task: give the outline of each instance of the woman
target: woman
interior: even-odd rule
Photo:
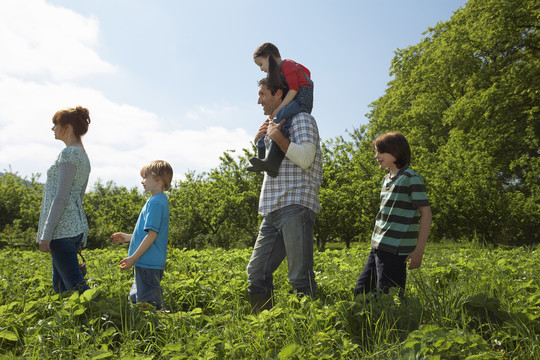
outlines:
[[[58,293],[68,290],[77,290],[81,293],[89,288],[79,268],[77,253],[80,246],[85,245],[88,232],[88,226],[86,216],[83,209],[82,200],[87,186],[90,169],[90,163],[80,137],[87,132],[90,123],[89,112],[86,108],[78,107],[59,110],[53,117],[53,130],[56,139],[63,141],[67,147],[62,150],[55,163],[47,170],[47,179],[42,200],[37,239],[40,251],[51,253],[53,273],[52,277],[54,291]]]

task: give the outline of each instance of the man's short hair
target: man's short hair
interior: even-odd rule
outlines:
[[[285,81],[281,87],[271,85],[269,80],[266,77],[259,80],[258,85],[260,86],[264,86],[269,89],[272,95],[275,95],[276,91],[280,89],[282,90],[282,97],[281,99],[283,100],[288,92],[289,89]]]

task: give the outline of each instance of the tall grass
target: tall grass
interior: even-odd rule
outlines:
[[[193,251],[171,249],[163,281],[166,312],[156,312],[151,306],[131,305],[127,298],[132,281],[132,273],[120,271],[116,263],[127,251],[121,248],[89,251],[85,255],[89,269],[88,281],[93,288],[80,296],[76,293],[53,295],[50,284],[50,257],[37,252],[2,250],[0,261],[0,356],[36,359],[80,358],[102,359],[119,357],[169,359],[399,359],[434,358],[449,359],[496,358],[537,359],[540,328],[538,324],[540,299],[539,291],[540,267],[537,260],[537,248],[502,249],[456,244],[429,244],[422,268],[409,272],[405,300],[394,294],[353,298],[352,289],[369,250],[365,244],[352,249],[331,250],[315,253],[318,298],[299,298],[289,293],[285,263],[275,274],[275,307],[256,316],[250,313],[245,270],[250,254],[250,249],[225,251],[220,249]]]

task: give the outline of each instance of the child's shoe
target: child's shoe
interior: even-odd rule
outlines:
[[[260,171],[266,171],[270,177],[277,177],[279,170],[280,165],[283,159],[285,154],[283,152],[275,142],[271,141],[268,152],[266,158],[262,160],[258,158],[254,157],[250,159],[250,161],[254,168]]]
[[[265,158],[266,149],[263,145],[263,147],[257,147],[258,153],[258,158],[263,159]],[[247,166],[247,171],[257,172],[262,171],[264,170],[262,169],[260,169],[254,166],[249,166],[248,168]],[[254,158],[250,159],[250,162],[253,163],[252,159],[256,159],[256,157],[252,157]]]

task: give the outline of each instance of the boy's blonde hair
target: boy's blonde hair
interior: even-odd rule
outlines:
[[[147,164],[142,167],[140,173],[141,177],[145,177],[151,175],[156,178],[160,178],[163,183],[163,190],[169,190],[171,187],[171,183],[173,175],[173,170],[171,166],[168,162],[161,160],[156,160]]]

